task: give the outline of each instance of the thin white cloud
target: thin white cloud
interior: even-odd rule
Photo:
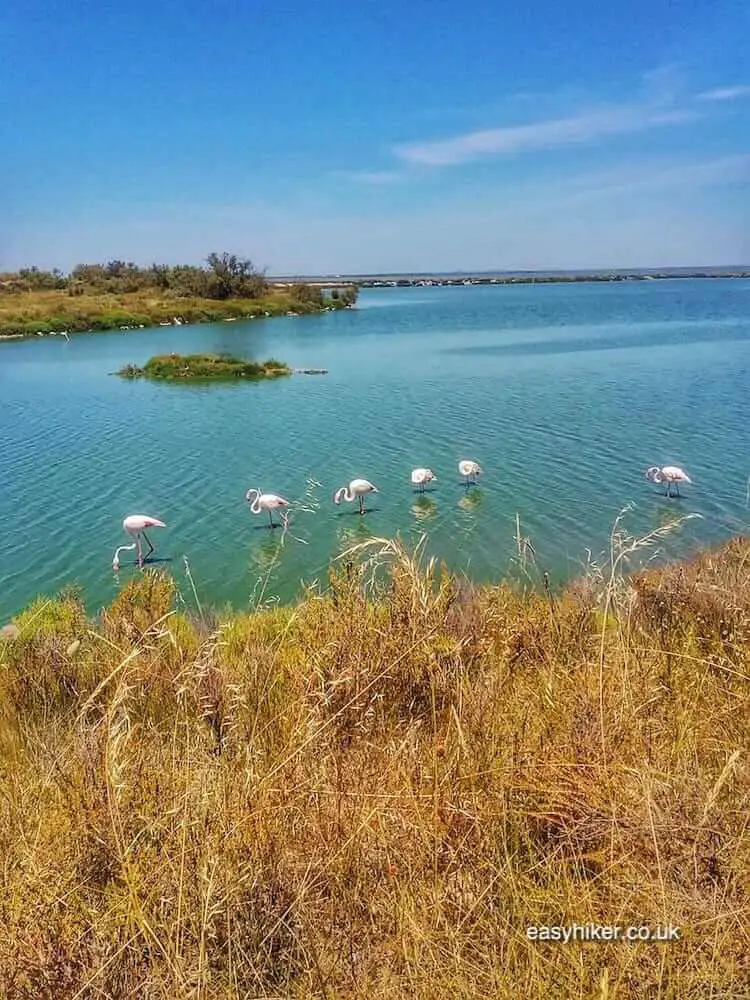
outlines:
[[[397,183],[404,179],[404,174],[398,171],[392,170],[341,170],[333,172],[335,176],[352,182],[375,186],[382,186]]]
[[[688,78],[684,67],[678,63],[672,63],[657,67],[641,74],[641,100],[645,103],[662,106],[675,103],[688,91]]]
[[[738,85],[734,86],[713,89],[701,93],[696,96],[698,100],[718,102],[725,101],[730,101],[750,95],[750,85]]]
[[[570,202],[580,202],[611,198],[642,192],[661,191],[676,192],[681,189],[696,189],[733,184],[750,184],[750,152],[706,161],[688,161],[669,164],[647,163],[637,163],[614,172],[586,175],[572,180],[566,193],[564,184],[557,189],[558,200],[564,198]]]
[[[397,146],[394,151],[397,156],[408,163],[435,166],[457,165],[487,156],[507,156],[572,144],[590,143],[608,136],[637,132],[652,128],[694,120],[697,116],[695,112],[684,110],[662,111],[649,107],[627,106],[611,106],[602,110],[527,124],[472,132],[441,140],[411,143]]]

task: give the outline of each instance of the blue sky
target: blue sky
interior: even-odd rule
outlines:
[[[744,0],[634,0],[629,4],[537,0],[512,6],[492,0],[330,1],[177,0],[7,0],[0,19],[0,269],[33,264],[68,268],[80,261],[119,259],[197,262],[212,250],[236,250],[276,273],[690,265],[750,263],[750,5]]]

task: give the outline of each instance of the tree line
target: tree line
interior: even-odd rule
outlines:
[[[0,274],[0,294],[50,290],[66,290],[70,296],[89,294],[123,294],[154,290],[168,296],[202,298],[215,300],[260,298],[269,292],[270,287],[265,270],[255,266],[251,260],[226,252],[209,254],[201,266],[155,264],[143,267],[131,262],[113,260],[103,264],[79,264],[67,274],[58,269],[44,270],[37,267],[25,268],[13,273]],[[311,285],[295,284],[288,290],[292,299],[301,303],[323,305],[322,290]],[[356,289],[349,287],[331,292],[332,304],[350,305],[356,298]]]

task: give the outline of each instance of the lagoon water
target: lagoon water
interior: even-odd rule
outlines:
[[[663,544],[666,555],[678,556],[747,530],[750,463],[750,280],[660,280],[629,283],[405,288],[363,291],[355,310],[317,316],[80,335],[0,343],[0,624],[39,594],[51,595],[68,583],[80,584],[92,612],[108,602],[136,571],[128,557],[117,578],[110,569],[113,549],[127,541],[120,524],[127,513],[150,513],[168,523],[151,538],[188,599],[184,556],[205,604],[244,607],[260,598],[292,601],[304,583],[326,582],[330,560],[349,545],[380,535],[415,542],[425,531],[428,551],[476,581],[501,580],[512,568],[516,515],[535,548],[537,563],[556,580],[575,574],[606,549],[614,519],[627,503],[635,504],[623,524],[629,532],[646,532],[681,514],[700,513]],[[301,376],[258,384],[178,386],[122,381],[108,374],[123,365],[171,350],[231,352],[258,359],[276,356],[296,367],[328,367],[327,376]],[[243,495],[253,485],[300,502],[285,536],[251,515]],[[679,500],[668,500],[642,477],[646,465],[683,464],[694,480]],[[332,505],[332,490],[359,475],[373,480],[381,490],[366,518],[356,515],[356,505]],[[462,487],[455,464],[462,457],[475,458],[487,471],[476,490]],[[433,491],[417,497],[409,485],[410,469],[430,465],[439,477]]]

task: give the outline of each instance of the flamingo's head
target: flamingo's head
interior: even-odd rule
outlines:
[[[112,568],[115,572],[119,571],[120,565],[119,560],[116,556],[113,560],[112,564]]]
[[[654,466],[647,469],[645,473],[645,478],[651,482],[658,483],[662,481],[662,476],[660,468]]]

